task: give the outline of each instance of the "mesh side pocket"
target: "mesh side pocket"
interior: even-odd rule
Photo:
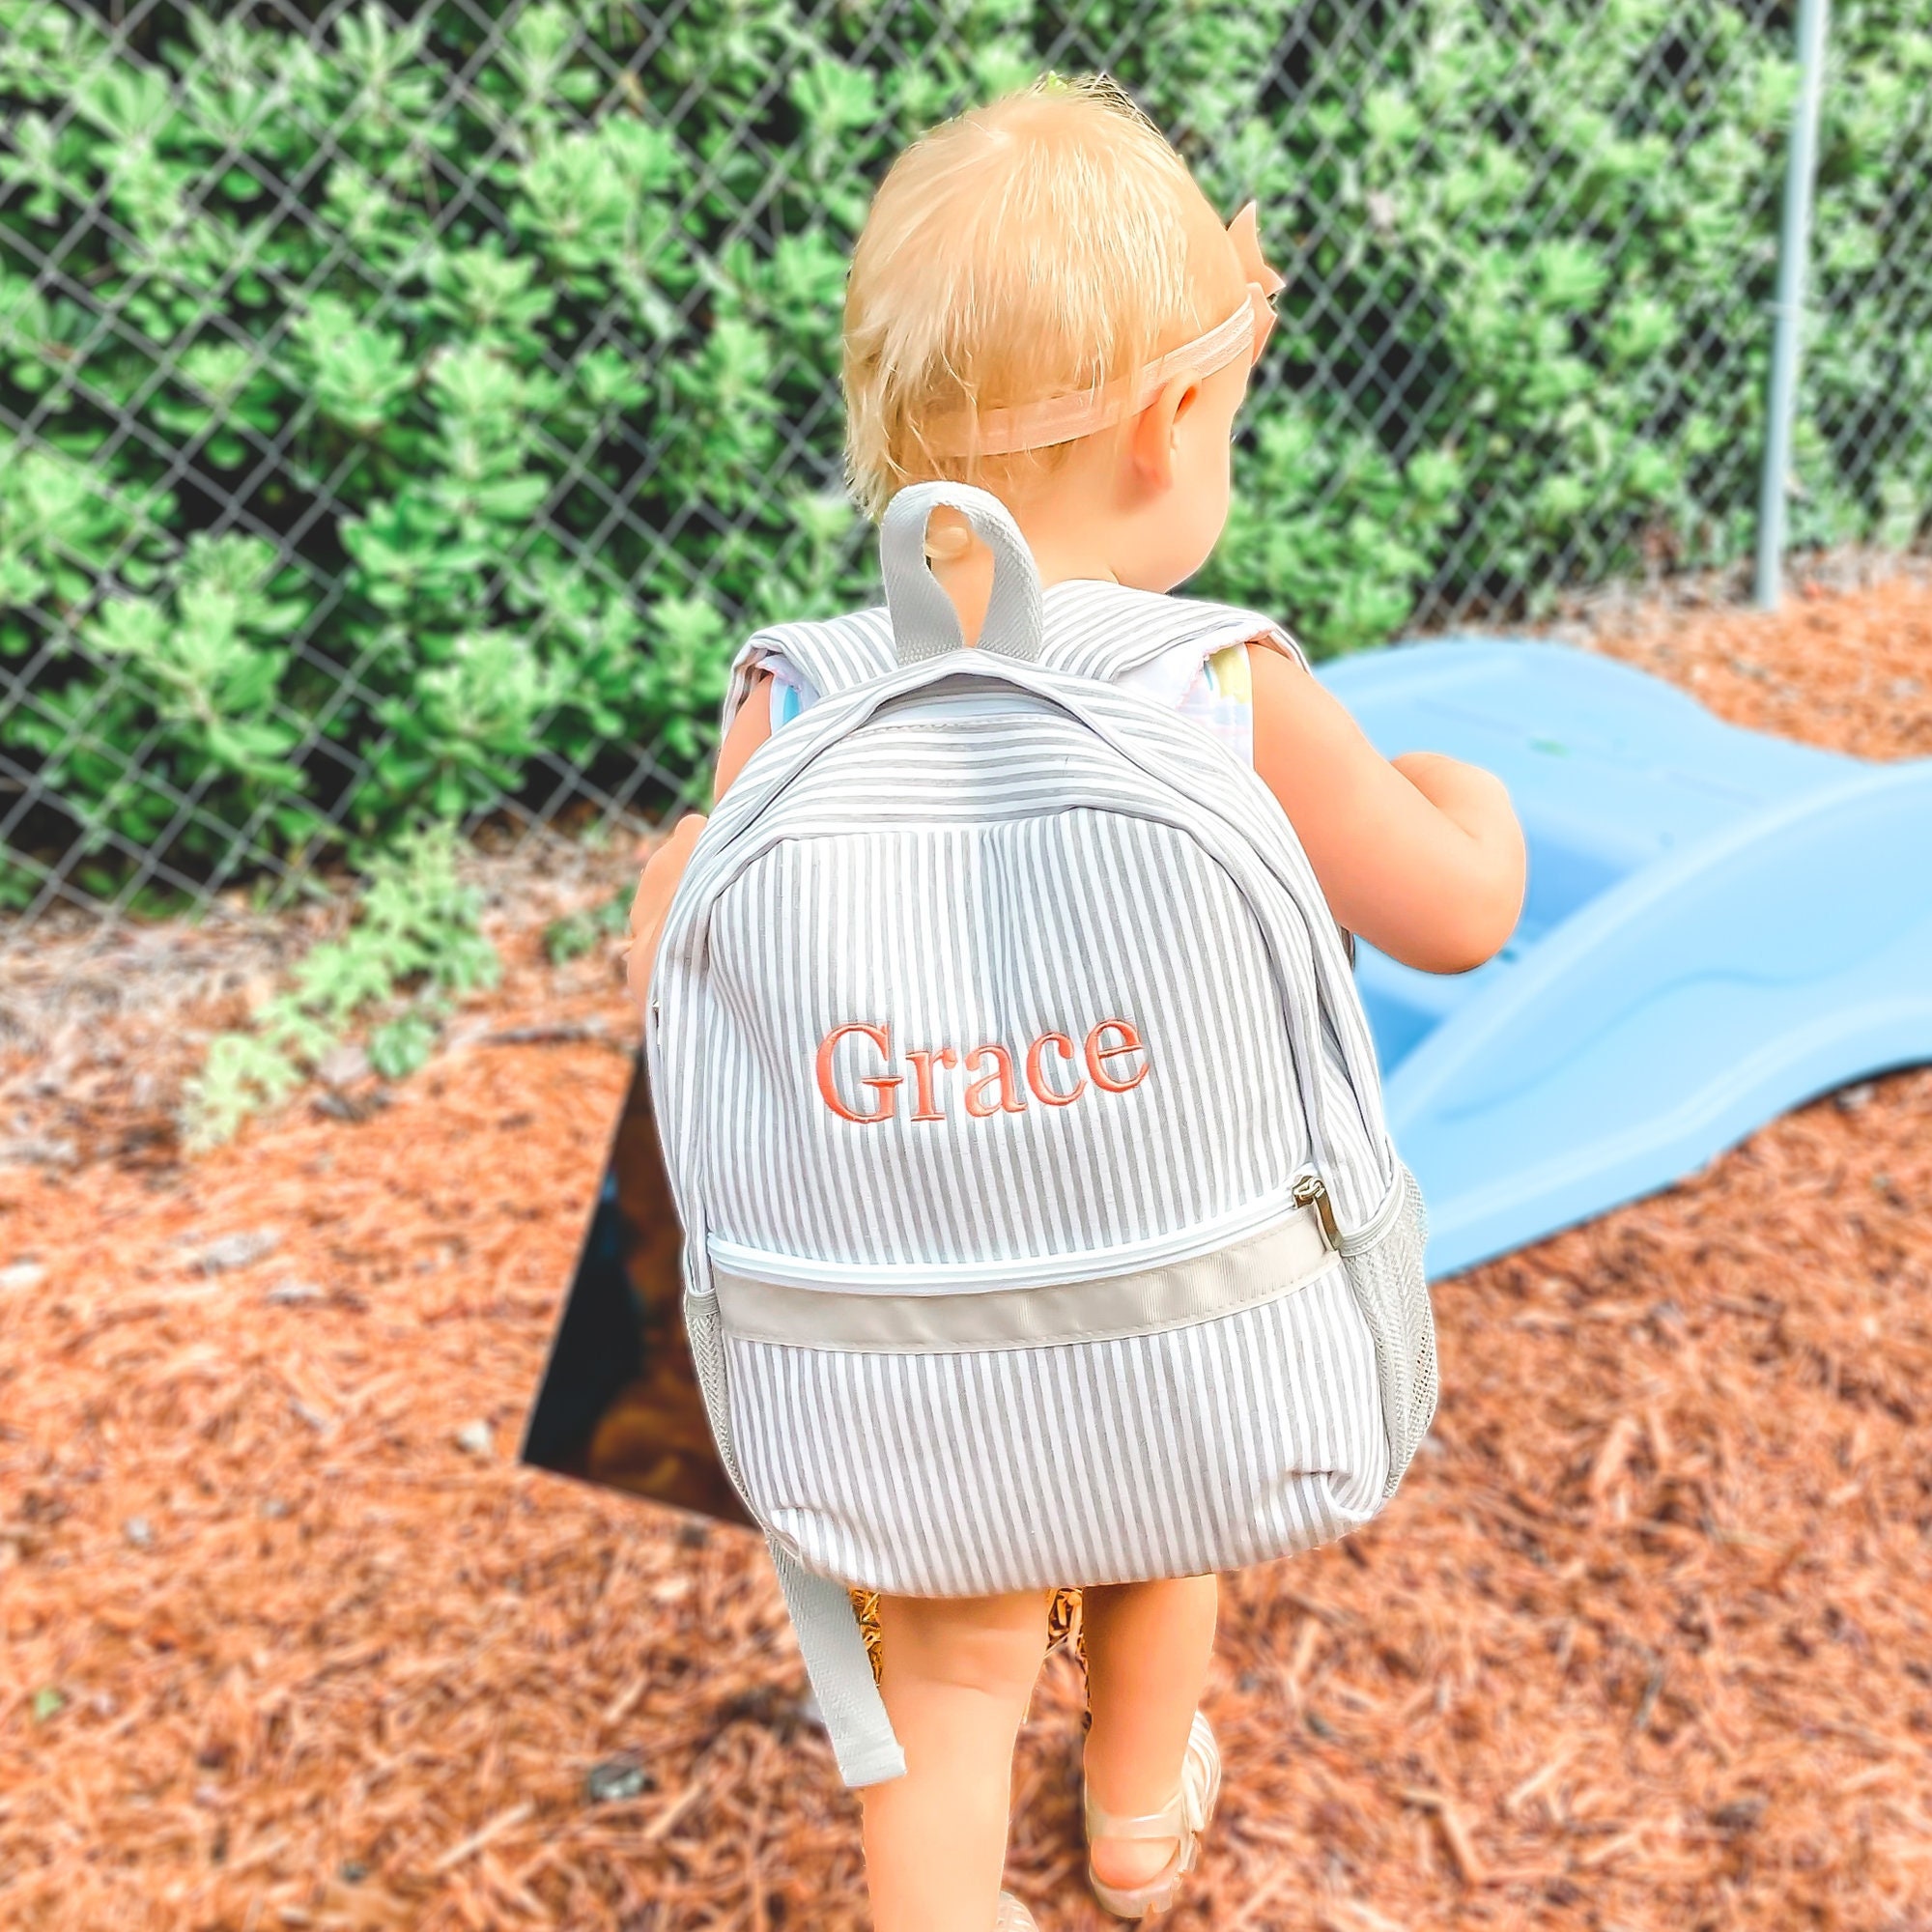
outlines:
[[[696,1376],[720,1460],[729,1481],[754,1520],[759,1520],[747,1492],[738,1463],[730,1421],[721,1318],[715,1294],[686,1291],[684,1301],[685,1325]]]
[[[1389,1454],[1384,1501],[1394,1493],[1433,1418],[1437,1399],[1436,1350],[1432,1309],[1425,1275],[1426,1214],[1419,1188],[1406,1167],[1399,1168],[1403,1203],[1388,1230],[1360,1247],[1345,1248],[1343,1256],[1350,1285],[1373,1338]]]

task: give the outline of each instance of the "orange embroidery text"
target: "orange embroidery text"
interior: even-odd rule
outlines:
[[[895,1056],[891,1027],[853,1022],[832,1029],[818,1046],[814,1064],[817,1091],[829,1109],[841,1120],[864,1125],[895,1119],[908,1076],[893,1069],[899,1061],[910,1067],[910,1121],[943,1122],[950,1084],[941,1077],[956,1070],[967,1076],[960,1098],[965,1114],[974,1119],[1026,1111],[1029,1098],[1055,1109],[1075,1103],[1092,1088],[1115,1094],[1129,1092],[1146,1080],[1151,1065],[1145,1041],[1132,1021],[1114,1017],[1097,1022],[1077,1047],[1071,1036],[1054,1031],[1040,1035],[1017,1057],[1000,1042],[985,1042],[962,1054],[952,1046],[908,1049]]]

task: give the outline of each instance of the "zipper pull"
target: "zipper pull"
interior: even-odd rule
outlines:
[[[1297,1206],[1304,1208],[1313,1207],[1317,1213],[1324,1240],[1331,1249],[1340,1250],[1341,1237],[1330,1196],[1318,1172],[1311,1167],[1296,1177],[1293,1184],[1292,1197]]]

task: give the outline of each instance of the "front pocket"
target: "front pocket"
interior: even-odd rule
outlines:
[[[865,1351],[753,1341],[726,1329],[732,1435],[755,1514],[812,1568],[852,1584],[917,1596],[978,1595],[1064,1584],[1125,1582],[1241,1567],[1344,1536],[1381,1507],[1387,1454],[1374,1345],[1343,1268],[1334,1257],[1302,1288],[1214,1320],[1119,1339],[955,1352]]]

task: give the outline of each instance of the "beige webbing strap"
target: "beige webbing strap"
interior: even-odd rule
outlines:
[[[770,1538],[772,1557],[842,1779],[850,1789],[895,1779],[906,1774],[905,1760],[875,1682],[850,1594],[845,1586],[805,1568]]]

